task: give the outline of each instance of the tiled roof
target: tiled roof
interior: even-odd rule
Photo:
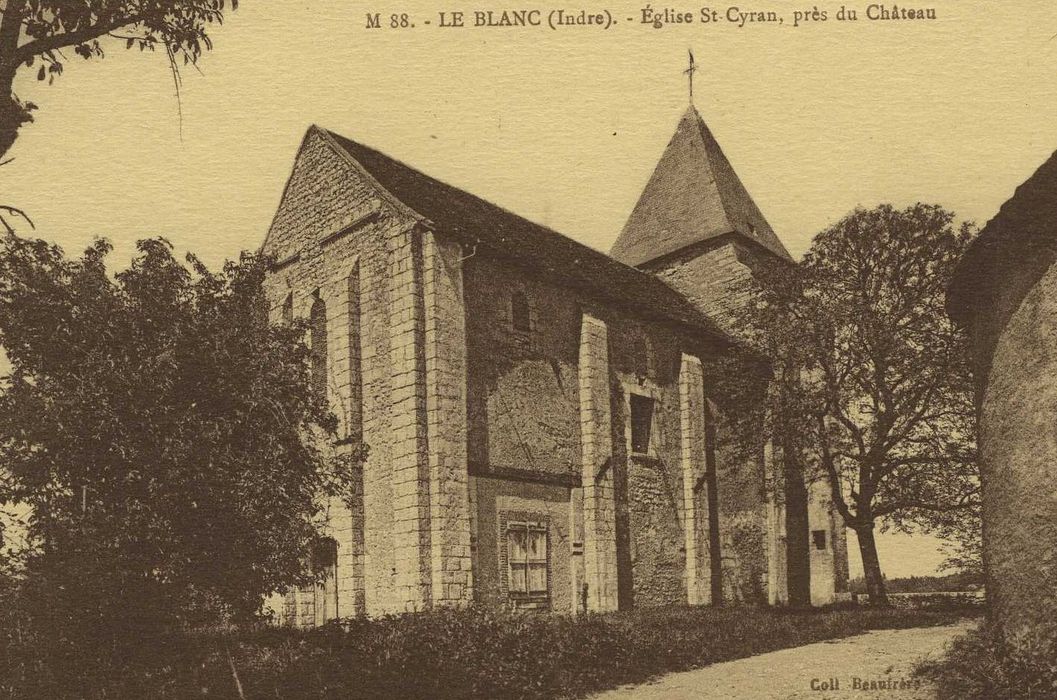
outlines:
[[[963,324],[975,313],[990,306],[996,292],[996,286],[1017,279],[1017,270],[1012,268],[1043,258],[1043,250],[1052,250],[1057,244],[1054,235],[1057,218],[1057,153],[1054,153],[1033,175],[1020,185],[973,241],[958,263],[947,293],[947,310],[956,323]]]
[[[659,163],[610,253],[616,259],[631,265],[640,266],[691,245],[728,234],[735,233],[762,246],[780,258],[792,260],[789,254],[741,182],[716,140],[696,109],[692,105],[683,116]]]
[[[432,224],[436,229],[484,247],[502,257],[518,262],[563,284],[583,290],[593,297],[631,310],[641,315],[692,327],[726,344],[735,344],[734,340],[682,295],[657,277],[633,268],[544,226],[529,221],[465,191],[439,181],[376,150],[332,132],[323,132],[397,200]]]

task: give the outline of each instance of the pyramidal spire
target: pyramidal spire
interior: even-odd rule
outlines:
[[[745,188],[696,108],[691,104],[681,119],[675,132],[610,253],[612,257],[628,265],[641,266],[692,245],[730,234],[752,241],[785,260],[792,258]]]

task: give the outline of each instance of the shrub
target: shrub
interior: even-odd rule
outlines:
[[[898,628],[949,623],[953,614],[877,609],[801,611],[732,607],[648,609],[577,617],[508,612],[487,609],[443,610],[369,620],[348,620],[307,631],[276,628],[171,635],[125,649],[121,655],[103,654],[89,645],[65,646],[66,653],[81,656],[67,663],[54,653],[43,657],[23,654],[18,659],[48,658],[51,668],[0,668],[0,685],[8,697],[135,698],[238,697],[236,677],[246,698],[553,698],[573,698],[626,683],[638,683],[660,674],[882,628]],[[0,662],[9,664],[17,657],[5,653]],[[75,676],[66,670],[81,669]]]
[[[1006,645],[990,627],[984,626],[954,641],[945,658],[923,663],[916,672],[936,682],[939,700],[992,700],[998,698],[1005,700],[1042,700],[1057,697],[1057,650],[1050,645],[1032,644],[1015,648]]]
[[[969,611],[976,609],[982,610],[986,605],[986,600],[982,592],[955,592],[951,593],[925,593],[903,594],[889,594],[889,601],[892,606],[900,608],[939,611]]]

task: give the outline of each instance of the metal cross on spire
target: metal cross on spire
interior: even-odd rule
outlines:
[[[684,71],[684,74],[688,76],[689,84],[689,95],[690,103],[693,104],[693,84],[694,74],[698,71],[692,50],[689,50],[689,65],[688,69]]]

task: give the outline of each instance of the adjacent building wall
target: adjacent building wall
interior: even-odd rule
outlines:
[[[1030,231],[1036,243],[993,250],[990,272],[978,276],[979,288],[993,290],[989,305],[974,309],[970,328],[976,361],[979,446],[983,492],[984,556],[987,572],[987,592],[992,619],[1010,643],[1036,649],[1042,644],[1057,644],[1057,442],[1054,426],[1057,412],[1057,246],[1057,226],[1052,218],[1003,206],[1004,227]],[[1050,189],[1043,205],[1048,210],[1057,209]]]

